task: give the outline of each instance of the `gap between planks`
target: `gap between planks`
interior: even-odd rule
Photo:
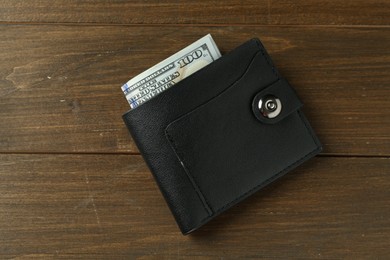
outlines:
[[[237,23],[228,24],[208,23],[184,23],[180,24],[170,23],[105,23],[83,22],[78,23],[76,22],[24,22],[16,22],[0,21],[0,26],[9,25],[33,25],[31,26],[40,25],[44,26],[51,25],[78,26],[115,26],[138,27],[288,27],[297,27],[306,28],[310,27],[319,28],[390,28],[390,24],[388,25],[357,25],[347,24],[343,25],[331,24],[324,25],[308,24],[277,24]]]
[[[124,155],[137,156],[141,156],[141,154],[136,152],[45,152],[39,151],[35,152],[31,151],[9,151],[11,152],[4,151],[0,151],[0,155],[109,155]],[[354,154],[342,154],[326,153],[322,153],[315,156],[318,157],[327,157],[332,158],[330,157],[339,158],[390,158],[390,155],[386,154],[380,155],[376,155]]]

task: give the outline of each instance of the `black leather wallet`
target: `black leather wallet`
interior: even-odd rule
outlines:
[[[289,84],[277,71],[265,49],[258,39],[252,39],[148,101],[123,115],[123,119],[143,157],[154,176],[183,234],[187,234],[195,230],[219,214],[283,175],[321,151],[321,144],[300,109],[302,104]]]

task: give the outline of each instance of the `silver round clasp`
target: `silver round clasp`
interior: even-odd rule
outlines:
[[[273,118],[277,117],[280,113],[282,109],[282,105],[280,99],[275,97],[275,96],[268,95],[260,99],[258,103],[258,107],[262,115],[267,118]]]

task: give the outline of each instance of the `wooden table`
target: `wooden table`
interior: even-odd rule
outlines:
[[[386,258],[390,257],[390,2],[386,0],[332,0],[310,1],[297,0],[201,1],[131,1],[0,0],[0,258],[71,258],[75,257],[116,259],[121,258],[239,258]],[[253,36],[262,40],[281,72],[295,88],[305,104],[304,110],[325,147],[323,153],[217,218],[192,235],[182,237],[151,175],[121,120],[121,115],[129,108],[119,87],[127,80],[194,41],[210,32],[224,54]]]

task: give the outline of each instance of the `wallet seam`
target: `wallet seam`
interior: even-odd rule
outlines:
[[[170,145],[173,149],[174,152],[185,172],[190,181],[198,196],[201,201],[204,208],[208,214],[208,216],[202,220],[204,220],[213,215],[213,211],[211,208],[209,203],[203,193],[200,189],[200,187],[196,181],[194,177],[189,171],[187,167],[185,165],[184,160],[182,160],[178,153],[179,148],[178,150],[176,143],[172,137],[168,132],[166,128],[165,133],[171,145]]]
[[[273,73],[277,78],[279,80],[281,77],[280,76],[275,69],[275,67],[272,63],[268,57],[268,55],[266,55],[264,46],[261,43],[258,39],[254,39],[254,40],[259,48],[260,51],[265,59],[267,63],[271,68]]]
[[[249,190],[237,197],[235,199],[216,210],[213,215],[206,217],[201,220],[201,224],[212,217],[224,211],[228,207],[233,205],[239,200],[247,195],[248,195],[257,189],[262,186],[265,186],[270,183],[277,179],[281,176],[287,171],[291,168],[305,160],[313,154],[314,154],[320,151],[321,149],[318,145],[314,138],[313,139],[314,143],[316,144],[316,148],[305,155],[296,161],[292,163],[283,169],[281,170],[276,174],[264,181],[254,187],[250,188]],[[310,130],[308,129],[312,137],[314,137],[313,136]],[[305,122],[304,121],[305,126],[307,126]],[[299,114],[300,118],[302,117]]]
[[[312,130],[310,128],[308,124],[307,120],[306,120],[303,118],[300,110],[297,110],[297,112],[300,118],[303,122],[306,128],[306,129],[310,135],[315,145],[317,146],[316,149],[321,150],[321,145],[317,140],[317,139],[314,134]]]
[[[313,133],[309,128],[307,122],[303,119],[299,110],[297,112],[299,117],[305,126],[306,129],[310,135],[313,141],[316,146],[315,149],[314,149],[303,156],[299,159],[287,166],[281,170],[276,174],[264,181],[253,187],[230,202],[227,203],[223,206],[218,209],[214,212],[214,215],[217,214],[236,202],[237,201],[249,194],[261,186],[264,186],[272,182],[277,179],[287,171],[291,168],[303,161],[308,157],[317,152],[321,150],[320,146],[317,142],[315,137],[314,137]],[[202,221],[206,220],[208,218],[204,218]]]

